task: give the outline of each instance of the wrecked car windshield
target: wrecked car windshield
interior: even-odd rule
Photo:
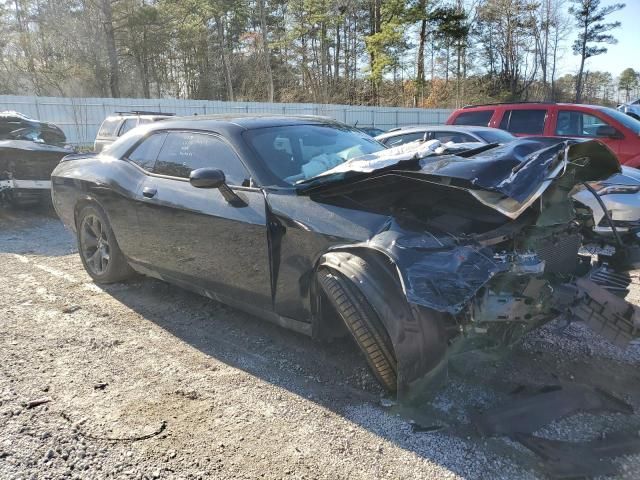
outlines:
[[[292,125],[288,126],[273,127],[251,130],[245,134],[248,141],[267,168],[280,180],[292,185],[300,181],[312,178],[346,161],[363,155],[380,151],[386,149],[383,145],[366,134],[356,129],[340,125]]]

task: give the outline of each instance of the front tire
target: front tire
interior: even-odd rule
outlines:
[[[389,392],[395,392],[397,388],[397,361],[395,357],[391,340],[385,328],[373,308],[356,286],[343,275],[328,269],[321,269],[318,273],[318,280],[328,299],[345,324],[363,353],[372,372],[382,386]]]
[[[87,205],[79,213],[77,219],[77,240],[80,257],[85,269],[95,282],[105,284],[117,282],[130,278],[134,273],[119,247],[105,213],[96,205]]]

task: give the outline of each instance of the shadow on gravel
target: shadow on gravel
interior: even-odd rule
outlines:
[[[48,256],[62,256],[76,252],[74,235],[63,226],[52,207],[48,206],[33,205],[21,207],[0,207],[0,252],[5,253],[26,254]]]
[[[450,369],[449,380],[435,396],[432,403],[411,409],[396,406],[390,410],[382,406],[383,392],[369,373],[365,362],[349,337],[328,344],[315,342],[308,338],[195,294],[153,279],[139,279],[129,283],[109,286],[103,289],[119,301],[179,339],[209,356],[304,398],[340,415],[385,440],[462,476],[468,475],[469,462],[487,467],[487,457],[493,457],[507,471],[514,468],[540,473],[534,456],[499,438],[487,439],[480,436],[471,425],[470,418],[473,414],[504,402],[516,390],[524,385],[546,385],[578,381],[607,389],[621,396],[640,394],[640,376],[634,373],[635,369],[620,372],[620,365],[614,362],[558,358],[535,351],[518,350],[512,355],[504,359],[471,357],[468,362],[459,362]],[[468,454],[471,448],[476,456],[470,460]],[[524,472],[511,471],[511,478]],[[485,472],[489,477],[500,472]]]
[[[103,287],[104,291],[148,320],[153,322],[179,339],[209,356],[304,398],[314,402],[388,441],[427,460],[445,467],[462,476],[468,473],[464,452],[468,447],[461,439],[473,434],[465,429],[457,428],[455,432],[434,432],[427,435],[412,433],[412,427],[407,420],[392,414],[380,404],[385,394],[370,374],[365,361],[350,338],[337,339],[330,343],[322,343],[192,293],[153,279],[140,279],[127,283]]]
[[[595,362],[589,353],[569,358],[545,352],[545,337],[539,337],[529,349],[519,348],[507,359],[473,357],[451,368],[449,379],[431,403],[412,410],[398,408],[388,409],[381,406],[383,393],[368,371],[365,361],[349,337],[329,343],[320,343],[257,318],[157,280],[139,278],[131,282],[102,287],[106,293],[182,341],[206,355],[317,404],[387,441],[426,460],[444,467],[462,477],[469,477],[469,465],[473,466],[477,474],[473,478],[512,478],[540,473],[534,457],[500,438],[482,439],[469,422],[471,414],[500,404],[522,384],[546,385],[573,381],[604,388],[614,394],[631,399],[638,409],[640,401],[640,375],[635,368],[622,368],[620,363],[599,359]],[[75,251],[75,239],[55,217],[38,212],[0,210],[0,252],[50,256],[66,255]],[[416,419],[417,424],[411,425],[406,418]]]

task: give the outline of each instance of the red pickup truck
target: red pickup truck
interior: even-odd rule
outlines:
[[[496,104],[469,106],[454,111],[447,120],[446,124],[485,126],[503,129],[517,136],[528,136],[569,137],[598,139],[616,153],[621,164],[633,167],[640,168],[640,121],[617,110],[601,106],[557,103],[526,103]]]

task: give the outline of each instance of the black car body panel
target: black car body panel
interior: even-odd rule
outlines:
[[[77,212],[86,203],[98,203],[105,211],[121,249],[137,271],[183,286],[303,333],[318,335],[323,330],[322,301],[315,275],[320,266],[332,268],[358,284],[389,332],[399,364],[398,381],[401,391],[422,378],[444,360],[446,345],[470,327],[488,330],[514,324],[528,329],[552,318],[560,308],[551,299],[553,287],[571,280],[566,265],[576,270],[580,240],[569,192],[579,181],[603,179],[620,170],[618,162],[606,148],[595,142],[549,146],[527,139],[464,159],[449,154],[429,161],[416,155],[398,156],[398,161],[365,172],[345,162],[338,170],[292,186],[275,179],[243,137],[247,130],[286,125],[341,125],[324,119],[303,117],[228,117],[169,120],[126,134],[105,153],[95,156],[74,156],[64,159],[52,174],[54,207],[65,224],[75,230]],[[247,184],[229,186],[238,201],[231,204],[219,190],[196,189],[186,180],[147,172],[127,159],[127,153],[149,134],[160,131],[206,132],[224,139],[251,176]]]
[[[50,175],[55,167],[63,157],[69,154],[69,149],[52,145],[42,144],[24,140],[0,140],[0,173],[12,178],[24,180],[49,180]]]
[[[49,197],[51,172],[62,158],[73,151],[65,145],[66,139],[61,129],[56,125],[32,119],[16,112],[0,112],[0,187],[2,191],[0,201],[8,203],[37,201]]]

